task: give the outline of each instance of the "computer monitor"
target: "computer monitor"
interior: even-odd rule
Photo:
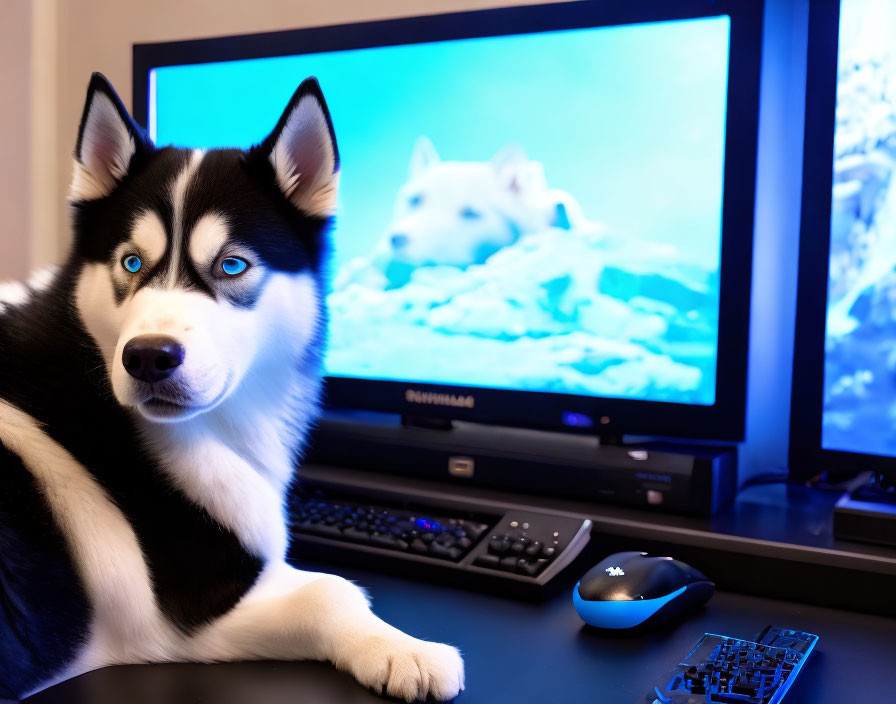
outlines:
[[[863,470],[896,474],[896,200],[896,37],[896,4],[882,0],[821,0],[811,3],[797,322],[792,393],[790,467],[792,478],[803,480],[831,471],[856,473]]]
[[[743,436],[762,4],[751,0],[599,0],[420,17],[256,35],[134,46],[134,113],[157,143],[196,147],[249,146],[266,135],[301,78],[317,75],[331,110],[342,159],[341,192],[330,263],[329,338],[325,366],[328,405],[415,415],[619,435],[630,433],[737,440]]]

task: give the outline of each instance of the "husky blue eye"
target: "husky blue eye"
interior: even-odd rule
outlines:
[[[130,273],[135,273],[141,269],[142,265],[142,261],[138,256],[134,255],[126,255],[122,260],[122,264]]]
[[[423,194],[416,194],[408,198],[408,206],[411,208],[417,208],[422,204],[423,200]]]
[[[481,213],[469,207],[466,207],[461,210],[460,214],[461,218],[468,219],[477,219],[481,217]]]
[[[223,259],[221,265],[226,275],[233,276],[240,274],[246,270],[249,264],[243,259],[235,257],[228,257]]]

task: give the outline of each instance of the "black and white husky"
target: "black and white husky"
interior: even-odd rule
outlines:
[[[308,425],[317,409],[324,326],[321,271],[338,184],[339,160],[331,120],[316,80],[301,84],[271,134],[253,149],[200,151],[155,147],[128,114],[109,83],[97,73],[91,81],[78,137],[70,196],[75,244],[65,265],[0,306],[0,697],[19,697],[85,671],[116,663],[258,659],[316,659],[330,661],[368,686],[405,699],[454,697],[463,686],[463,662],[454,647],[414,639],[376,618],[360,588],[338,577],[295,570],[284,562],[288,539],[283,502]]]

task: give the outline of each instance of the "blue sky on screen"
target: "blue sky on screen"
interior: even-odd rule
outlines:
[[[390,220],[396,191],[406,179],[412,147],[417,136],[428,135],[443,159],[486,161],[510,141],[522,146],[530,158],[543,162],[549,185],[567,190],[580,201],[586,214],[636,238],[675,243],[708,261],[718,261],[727,77],[729,19],[716,18],[554,32],[160,68],[154,71],[155,101],[151,125],[157,144],[197,147],[246,147],[261,140],[270,131],[300,81],[311,74],[319,79],[334,120],[343,163],[336,263],[368,249]]]

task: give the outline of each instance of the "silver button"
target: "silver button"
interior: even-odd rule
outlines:
[[[454,456],[448,458],[448,471],[450,475],[463,478],[471,478],[474,476],[475,462],[472,458],[466,457]]]

